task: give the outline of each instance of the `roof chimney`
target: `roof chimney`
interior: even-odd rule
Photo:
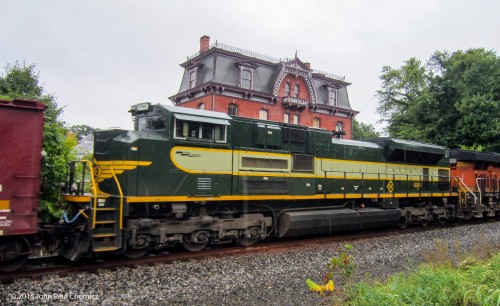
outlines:
[[[202,53],[208,50],[209,49],[210,41],[210,37],[206,35],[205,35],[200,38],[200,53]]]

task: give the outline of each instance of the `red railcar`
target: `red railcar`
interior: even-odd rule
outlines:
[[[30,237],[36,235],[38,231],[38,208],[40,187],[42,148],[42,138],[45,106],[42,102],[26,100],[15,99],[11,101],[0,100],[0,270],[6,271],[15,268],[27,258],[30,250]]]
[[[471,198],[476,205],[475,211],[486,213],[491,216],[495,216],[495,211],[498,211],[498,205],[500,197],[500,154],[486,153],[455,149],[450,151],[450,157],[451,169],[450,174],[458,180],[454,182],[454,186],[459,190],[462,185],[464,192],[469,193]]]

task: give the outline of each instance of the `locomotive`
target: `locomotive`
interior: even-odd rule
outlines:
[[[143,256],[149,251],[180,245],[189,251],[200,251],[209,245],[234,242],[244,246],[250,246],[267,237],[285,237],[321,234],[414,224],[421,224],[496,215],[500,212],[498,178],[493,174],[477,190],[459,173],[465,168],[456,162],[461,158],[453,156],[450,174],[450,155],[446,148],[432,144],[389,138],[358,141],[339,139],[330,131],[290,124],[232,116],[222,113],[150,103],[133,105],[130,111],[134,121],[134,130],[113,129],[95,132],[93,159],[70,162],[68,179],[63,188],[63,197],[68,206],[63,223],[46,225],[39,230],[39,235],[49,242],[57,244],[59,254],[74,260],[102,253],[114,253],[129,257]],[[487,163],[485,171],[493,173],[499,169],[500,157],[492,154],[477,157],[477,163]]]
[[[458,218],[467,219],[473,216],[494,215],[499,211],[498,189],[491,196],[491,201],[485,204],[479,201],[460,178],[450,176],[450,161],[447,149],[436,145],[383,137],[369,141],[354,141],[335,138],[330,131],[296,125],[229,116],[223,113],[149,103],[134,105],[130,111],[134,120],[134,130],[95,131],[94,160],[83,162],[83,166],[72,165],[72,174],[64,198],[70,205],[77,226],[64,255],[74,260],[96,252],[117,252],[129,257],[143,256],[147,251],[180,244],[189,251],[199,251],[211,243],[234,241],[241,245],[249,246],[269,236],[282,237],[339,232],[418,223],[425,225],[432,221],[444,222]],[[77,172],[90,174],[90,179],[81,178],[75,188]]]

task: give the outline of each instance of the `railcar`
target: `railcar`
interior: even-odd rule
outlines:
[[[491,153],[487,153],[464,150],[456,149],[452,149],[450,153],[451,174],[455,179],[453,183],[459,193],[459,198],[465,201],[468,199],[469,205],[473,206],[473,211],[476,217],[481,217],[482,215],[493,216],[498,212],[498,204],[500,197],[500,180],[498,176],[500,173],[500,155]],[[469,213],[468,218],[473,217]]]
[[[40,186],[42,150],[42,137],[45,106],[42,102],[16,99],[11,101],[0,100],[0,271],[12,271],[22,266],[28,256],[38,233],[38,205]]]
[[[289,124],[229,116],[223,113],[147,103],[134,105],[130,111],[134,120],[134,130],[95,131],[94,160],[72,163],[64,197],[69,205],[70,234],[61,253],[72,260],[100,252],[115,252],[131,257],[143,256],[147,251],[180,244],[190,251],[198,251],[211,244],[233,241],[248,246],[269,236],[281,237],[316,234],[418,223],[425,225],[432,221],[443,221],[467,217],[477,209],[466,200],[462,203],[457,200],[460,192],[451,177],[448,150],[436,145],[390,138],[382,138],[369,141],[353,141],[334,138],[330,131]]]

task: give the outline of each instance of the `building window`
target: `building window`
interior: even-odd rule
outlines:
[[[264,109],[261,109],[259,112],[259,119],[264,120],[268,120],[268,111]]]
[[[320,119],[318,118],[314,118],[313,121],[313,127],[316,128],[320,128]]]
[[[205,105],[203,102],[198,105],[198,109],[203,110],[205,110]]]
[[[290,114],[286,113],[284,115],[284,123],[289,123],[289,115]]]
[[[332,88],[329,88],[328,91],[328,105],[331,106],[337,106],[337,90]]]
[[[242,88],[252,89],[253,73],[254,72],[250,69],[246,68],[245,69],[241,69],[241,79],[240,83]]]
[[[233,116],[238,116],[238,106],[236,104],[232,103],[228,105],[228,115]]]
[[[189,87],[190,89],[195,87],[196,86],[197,78],[197,70],[195,69],[196,70],[192,70],[189,75]]]
[[[338,122],[336,126],[336,132],[340,132],[344,131],[343,124],[342,122]],[[339,133],[338,136],[338,138],[343,138],[343,135]]]
[[[288,82],[286,83],[285,84],[285,96],[288,96],[286,97],[290,96],[290,83]]]
[[[299,124],[299,117],[296,113],[293,117],[293,123],[295,124]]]
[[[299,85],[297,84],[295,85],[294,94],[297,99],[299,96]]]

